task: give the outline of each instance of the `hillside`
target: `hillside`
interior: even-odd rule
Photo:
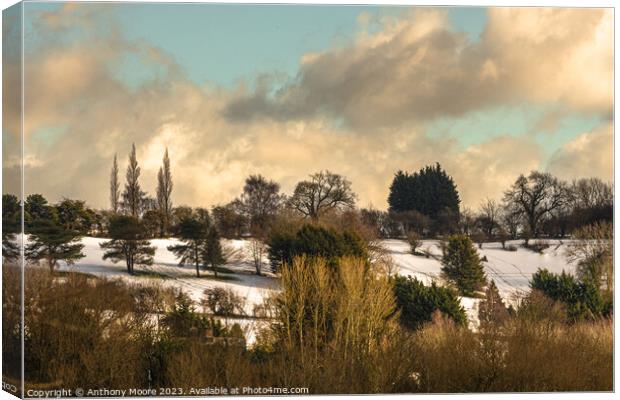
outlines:
[[[277,277],[270,273],[267,258],[263,258],[263,276],[255,276],[249,240],[223,240],[222,244],[228,260],[224,267],[235,273],[221,273],[217,280],[208,272],[201,272],[201,278],[196,277],[194,268],[190,266],[179,267],[173,254],[167,250],[167,246],[178,242],[174,239],[158,239],[152,241],[152,245],[157,247],[153,266],[137,268],[148,273],[137,276],[128,276],[123,263],[114,264],[109,261],[102,260],[103,253],[98,244],[106,239],[87,237],[82,240],[86,257],[82,259],[73,266],[62,265],[61,269],[77,271],[110,278],[118,278],[135,283],[156,282],[164,286],[180,289],[190,295],[195,301],[200,302],[205,289],[213,287],[229,288],[246,299],[245,312],[252,316],[254,307],[261,304],[264,298],[278,288],[279,283]],[[487,276],[495,281],[503,297],[508,301],[513,301],[518,296],[529,290],[529,280],[539,267],[544,267],[554,272],[572,271],[564,254],[568,241],[550,241],[551,246],[541,254],[520,247],[520,242],[511,243],[518,247],[516,251],[507,251],[502,249],[500,243],[485,243],[479,252],[489,260],[484,263]],[[441,282],[441,251],[438,240],[425,240],[420,250],[430,253],[430,258],[423,256],[415,256],[409,253],[409,246],[404,240],[382,240],[381,245],[390,253],[398,274],[410,275],[429,283],[433,280]],[[466,310],[472,327],[476,327],[478,299],[462,298],[461,301]]]

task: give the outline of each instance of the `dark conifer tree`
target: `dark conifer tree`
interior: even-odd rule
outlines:
[[[177,234],[179,238],[183,243],[182,244],[169,246],[168,250],[175,254],[179,261],[179,265],[194,264],[198,278],[200,275],[199,270],[202,259],[201,254],[204,247],[206,246],[208,230],[208,226],[205,222],[193,217],[188,217],[181,220],[177,228]]]
[[[16,261],[20,255],[20,246],[16,236],[21,230],[21,207],[18,199],[15,195],[9,194],[4,194],[2,197],[2,255],[5,260]]]
[[[155,247],[151,247],[144,228],[139,220],[136,217],[119,215],[111,217],[108,230],[112,240],[99,244],[105,252],[103,256],[104,260],[109,259],[114,263],[125,260],[128,273],[133,275],[135,265],[152,265]]]
[[[218,233],[215,227],[210,227],[207,234],[206,241],[205,245],[202,250],[202,257],[204,265],[207,265],[211,267],[213,271],[215,276],[217,277],[217,268],[222,265],[226,262],[222,249],[220,242],[220,238]]]
[[[66,228],[61,225],[56,218],[50,218],[48,219],[38,219],[32,222],[32,226],[29,231],[30,237],[30,242],[25,248],[25,254],[26,258],[32,261],[36,261],[45,260],[52,273],[56,267],[59,261],[64,261],[70,265],[84,256],[82,252],[84,245],[80,243],[80,235],[78,231]]]
[[[415,211],[436,220],[439,215],[447,210],[458,217],[460,200],[458,192],[453,180],[441,167],[439,163],[434,166],[427,166],[411,175],[402,171],[397,172],[391,185],[388,200],[390,211],[395,212],[402,212]]]
[[[482,263],[473,243],[470,238],[465,235],[452,235],[444,247],[444,252],[442,260],[442,271],[446,279],[455,284],[459,291],[464,296],[472,296],[484,286],[486,280]]]

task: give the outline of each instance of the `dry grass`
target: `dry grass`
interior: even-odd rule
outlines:
[[[612,322],[607,320],[566,325],[551,318],[533,317],[526,313],[478,333],[456,326],[438,317],[419,332],[408,331],[399,326],[392,285],[383,271],[361,260],[341,259],[337,269],[331,268],[324,261],[299,258],[282,273],[282,291],[265,306],[275,321],[259,334],[258,345],[250,350],[239,346],[209,343],[189,337],[177,338],[157,321],[174,302],[174,294],[156,287],[141,287],[70,273],[63,277],[52,276],[46,269],[26,269],[26,387],[139,388],[154,387],[255,386],[308,387],[311,393],[361,393],[549,391],[612,391],[613,353]],[[4,267],[3,272],[3,338],[4,376],[19,379],[12,367],[19,366],[19,347],[6,346],[19,342],[19,274],[16,268]]]

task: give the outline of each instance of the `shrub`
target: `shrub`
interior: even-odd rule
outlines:
[[[475,248],[470,238],[465,235],[452,235],[443,248],[442,271],[447,280],[455,284],[459,291],[464,296],[474,296],[476,292],[480,290],[484,284],[486,279],[481,261]]]
[[[408,351],[415,360],[415,370],[419,372],[417,391],[429,393],[512,392],[589,391],[613,391],[613,324],[610,320],[593,323],[579,323],[571,326],[547,321],[533,321],[526,318],[515,318],[506,323],[501,334],[492,336],[489,341],[467,328],[455,326],[451,321],[439,320],[417,332],[413,345]]]
[[[423,244],[421,235],[416,232],[409,232],[407,236],[407,240],[410,246],[411,252],[411,254],[416,255],[422,255],[416,250]]]
[[[569,245],[567,252],[568,259],[577,264],[577,274],[580,279],[591,279],[599,284],[605,291],[607,295],[613,295],[613,284],[614,280],[613,265],[613,228],[612,224],[605,222],[601,222],[585,226],[575,231],[573,235],[577,240]]]
[[[485,290],[485,297],[480,303],[478,309],[479,320],[481,328],[483,329],[489,326],[501,324],[505,322],[509,317],[509,313],[499,293],[499,291],[494,281],[492,279]]]
[[[207,311],[215,315],[221,316],[244,315],[245,313],[245,299],[237,294],[231,289],[227,289],[217,287],[205,289],[204,293],[205,296],[201,302]]]
[[[307,224],[293,234],[285,232],[276,232],[271,235],[269,239],[269,257],[272,268],[275,272],[279,271],[283,265],[292,263],[293,259],[297,256],[305,255],[307,256],[324,258],[332,267],[336,265],[338,258],[349,256],[355,257],[368,258],[368,251],[366,245],[356,232],[348,231],[339,232],[332,229],[328,229],[318,226]]]
[[[545,269],[539,269],[532,277],[530,284],[531,288],[539,291],[553,300],[561,302],[566,306],[569,321],[573,322],[578,320],[587,319],[593,319],[598,317],[610,315],[612,311],[612,298],[604,299],[597,284],[590,279],[579,281],[571,275],[564,272],[560,274],[554,274]]]
[[[313,393],[384,393],[398,391],[411,391],[411,357],[403,349],[408,348],[410,335],[402,330],[397,322],[395,301],[391,281],[372,266],[368,268],[366,259],[348,257],[342,259],[336,271],[325,260],[314,257],[296,257],[290,266],[282,270],[282,291],[276,295],[275,304],[276,321],[267,329],[272,333],[263,337],[270,338],[258,346],[268,350],[269,364],[278,376],[278,382],[285,382],[289,385],[310,387]]]
[[[394,281],[394,291],[396,298],[397,305],[400,311],[400,321],[403,326],[415,330],[421,328],[425,323],[430,322],[434,313],[438,311],[450,318],[456,323],[463,326],[467,321],[465,311],[461,305],[457,295],[452,289],[438,286],[433,282],[430,286],[426,286],[416,278],[397,276]]]

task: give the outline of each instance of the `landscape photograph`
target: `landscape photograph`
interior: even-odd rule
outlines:
[[[2,263],[2,390],[21,398],[217,396],[599,392],[614,392],[614,135],[614,12],[613,8],[427,6],[26,1],[3,10]]]

